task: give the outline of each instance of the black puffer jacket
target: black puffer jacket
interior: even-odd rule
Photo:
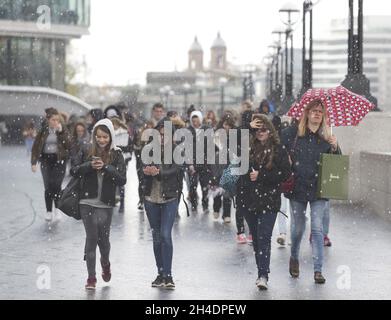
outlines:
[[[271,170],[257,166],[253,163],[250,163],[249,172],[239,178],[237,186],[237,206],[242,206],[257,214],[271,212],[276,213],[280,210],[281,202],[281,194],[280,187],[281,183],[289,178],[291,174],[290,165],[287,152],[282,145],[278,145],[278,147],[273,158]],[[250,173],[252,172],[252,168],[257,171],[259,170],[257,181],[252,182],[250,179]]]
[[[110,151],[114,153],[114,154],[112,163],[103,167],[104,176],[100,201],[110,206],[115,206],[115,195],[117,186],[122,186],[126,184],[126,168],[121,149],[114,150]],[[92,160],[88,155],[88,151],[82,149],[75,160],[70,172],[72,176],[81,178],[81,186],[80,199],[92,199],[98,197],[98,184],[97,171],[92,168]]]

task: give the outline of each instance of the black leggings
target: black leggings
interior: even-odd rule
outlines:
[[[112,207],[107,209],[94,207],[87,205],[80,205],[80,212],[86,232],[85,255],[84,259],[86,260],[89,278],[92,278],[96,276],[96,248],[98,245],[101,255],[101,264],[105,266],[109,264],[109,256],[111,247],[109,239],[110,235],[110,229],[113,211]]]
[[[66,167],[66,161],[57,161],[57,154],[43,154],[40,161],[41,163],[41,171],[43,178],[45,190],[45,200],[47,212],[52,212],[53,200],[55,203],[55,207],[57,208],[58,197],[61,190],[62,183],[65,175]]]

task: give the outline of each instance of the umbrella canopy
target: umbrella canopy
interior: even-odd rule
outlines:
[[[328,89],[309,89],[303,96],[300,101],[292,105],[287,114],[288,116],[300,119],[306,106],[313,100],[320,99],[325,104],[330,126],[357,126],[370,110],[374,109],[375,105],[370,102],[364,97],[354,93],[342,86],[337,86],[339,87]]]

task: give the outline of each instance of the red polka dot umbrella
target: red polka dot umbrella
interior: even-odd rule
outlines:
[[[375,105],[370,102],[364,97],[354,93],[342,86],[337,86],[339,87],[328,89],[309,89],[303,96],[300,101],[292,105],[287,114],[288,116],[293,117],[299,120],[303,113],[305,107],[312,101],[316,99],[319,99],[324,102],[327,110],[329,125],[333,127],[342,126],[357,126],[370,110],[374,109]]]

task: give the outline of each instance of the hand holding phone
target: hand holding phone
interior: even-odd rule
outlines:
[[[101,158],[96,156],[93,156],[92,159],[92,165],[93,169],[100,170],[102,169],[104,164]]]

